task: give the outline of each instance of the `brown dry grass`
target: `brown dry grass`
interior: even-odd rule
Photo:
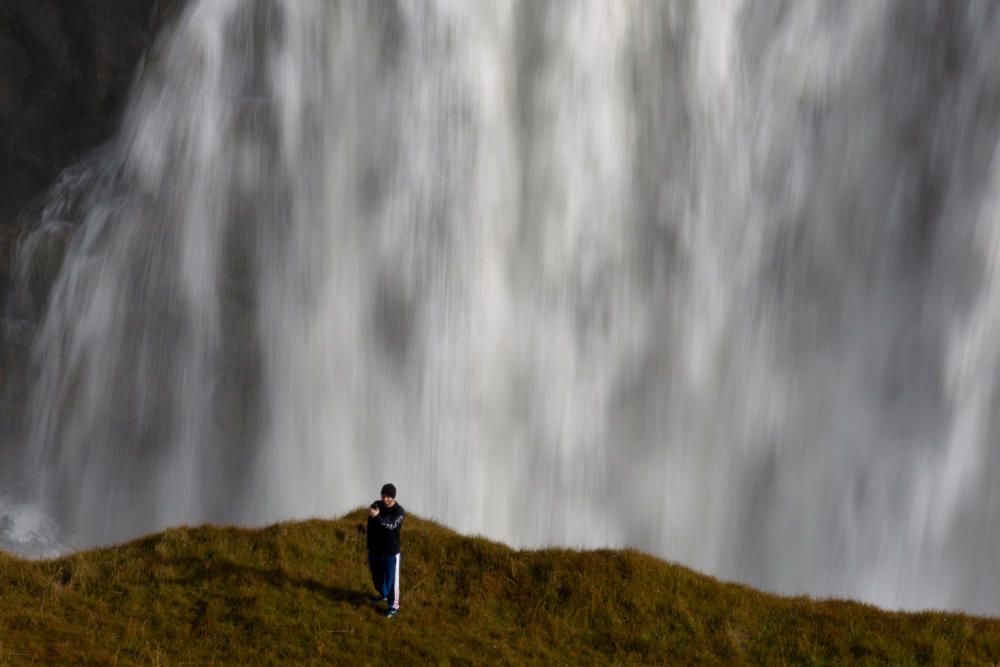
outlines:
[[[936,613],[890,613],[852,602],[773,597],[740,585],[727,584],[634,551],[516,551],[485,539],[464,537],[434,523],[411,516],[404,531],[401,614],[393,620],[382,619],[366,602],[370,592],[364,552],[364,512],[359,510],[339,520],[282,524],[258,530],[208,527],[175,529],[127,544],[42,562],[29,562],[0,553],[0,666],[31,664],[506,664],[959,664],[986,665],[1000,660],[1000,620]]]

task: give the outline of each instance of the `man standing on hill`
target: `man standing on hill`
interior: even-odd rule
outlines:
[[[367,533],[368,560],[373,584],[379,595],[371,599],[374,605],[386,599],[387,609],[384,616],[389,619],[398,613],[399,605],[400,533],[405,513],[403,507],[395,501],[396,487],[390,483],[384,485],[381,490],[381,500],[375,502],[370,506]]]

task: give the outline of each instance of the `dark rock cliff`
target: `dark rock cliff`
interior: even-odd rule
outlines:
[[[164,27],[177,16],[186,0],[0,0],[0,325],[0,396],[7,397],[0,406],[0,431],[4,412],[10,412],[12,370],[23,367],[31,335],[20,331],[16,322],[2,319],[10,287],[13,249],[24,227],[32,222],[32,213],[60,171],[87,152],[110,139],[118,125],[128,93],[144,54]]]
[[[19,212],[28,201],[45,191],[59,171],[82,153],[109,139],[114,131],[140,59],[160,29],[177,14],[182,0],[0,0],[0,227],[0,250],[4,250],[0,265],[6,268],[9,258],[6,253]]]

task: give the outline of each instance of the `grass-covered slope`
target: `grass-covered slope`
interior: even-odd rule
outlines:
[[[706,577],[633,551],[517,551],[483,539],[464,537],[433,523],[410,516],[404,528],[401,614],[385,620],[366,602],[371,593],[365,557],[364,512],[360,510],[340,520],[283,524],[260,530],[209,527],[176,529],[114,548],[96,550],[46,562],[27,561],[0,553],[0,665],[43,664],[245,664],[600,663],[679,664],[700,663],[989,664],[1000,660],[1000,621],[937,613],[901,614],[849,602],[780,598]]]

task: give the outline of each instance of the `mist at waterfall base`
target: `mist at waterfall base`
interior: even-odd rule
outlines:
[[[648,2],[192,0],[182,18],[143,61],[118,137],[59,177],[33,233],[20,244],[9,318],[35,326],[29,412],[20,436],[4,446],[0,493],[0,548],[35,554],[119,541],[177,524],[265,522],[342,513],[370,500],[384,481],[395,481],[408,511],[515,545],[633,546],[706,572],[778,592],[850,597],[888,606],[1000,613],[1000,495],[996,381],[1000,366],[1000,8],[987,1]],[[32,287],[32,266],[53,236],[72,240],[50,293]]]

